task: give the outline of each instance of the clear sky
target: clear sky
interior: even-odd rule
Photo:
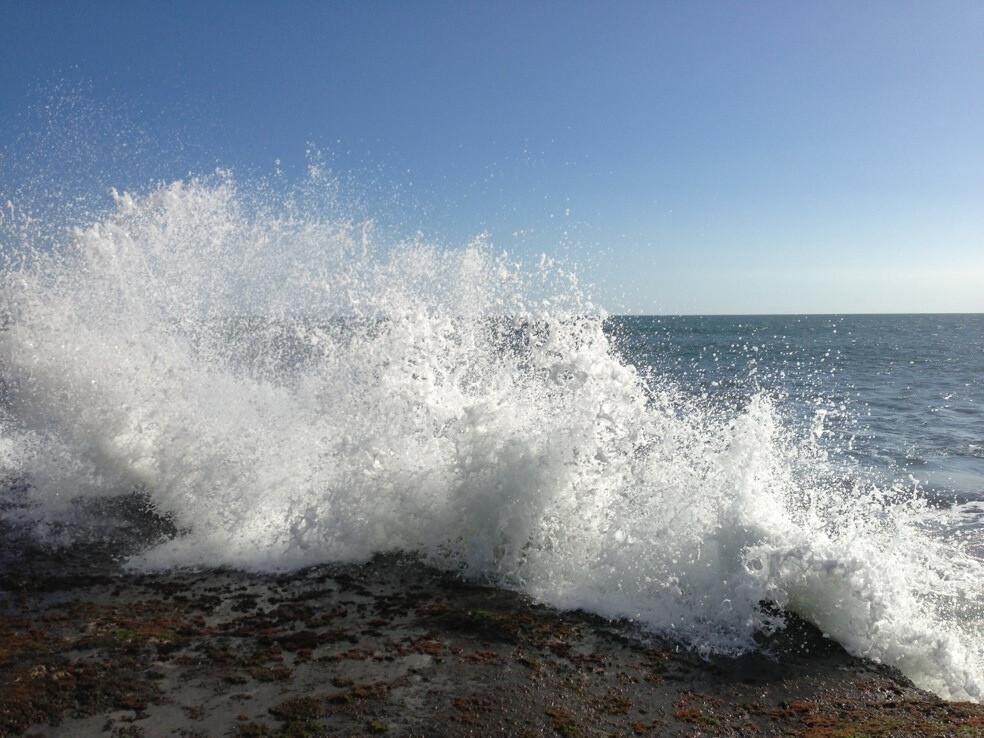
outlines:
[[[245,176],[270,174],[279,165],[288,176],[301,176],[312,144],[343,177],[362,183],[370,207],[445,244],[462,243],[486,231],[495,246],[523,254],[567,248],[583,257],[599,298],[614,311],[687,313],[984,311],[984,2],[466,2],[206,2],[0,2],[0,189],[12,190],[29,167],[65,168],[65,181],[85,175],[98,187],[131,187],[225,167]],[[57,128],[75,118],[71,156]]]

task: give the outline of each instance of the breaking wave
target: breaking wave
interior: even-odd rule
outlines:
[[[135,569],[224,565],[257,570],[284,570],[327,561],[358,561],[385,551],[409,551],[438,566],[519,590],[561,608],[582,608],[675,635],[703,654],[736,654],[756,647],[755,634],[782,626],[771,602],[809,619],[853,653],[896,666],[918,684],[951,699],[982,699],[981,624],[967,613],[984,571],[957,541],[930,533],[933,510],[914,494],[841,480],[816,433],[802,432],[783,419],[780,399],[762,391],[734,410],[711,404],[632,365],[606,326],[606,314],[579,291],[575,276],[546,257],[527,265],[497,253],[483,238],[456,250],[384,237],[366,223],[298,205],[294,194],[274,202],[225,174],[161,187],[147,196],[116,195],[113,213],[76,229],[56,249],[17,235],[15,207],[8,205],[0,280],[0,478],[24,480],[26,503],[2,514],[31,524],[41,539],[68,535],[89,501],[137,492],[177,530],[128,560]]]

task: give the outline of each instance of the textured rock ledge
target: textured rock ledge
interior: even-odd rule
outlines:
[[[128,736],[512,735],[643,735],[960,736],[984,734],[984,706],[945,702],[913,687],[899,673],[851,657],[800,621],[764,645],[763,652],[737,660],[703,661],[667,641],[646,637],[627,623],[612,623],[584,613],[563,613],[535,604],[514,593],[464,583],[412,561],[380,556],[364,566],[323,566],[283,576],[259,576],[223,570],[146,575],[125,574],[109,566],[81,565],[69,552],[47,557],[21,549],[18,563],[8,555],[0,583],[0,735]]]

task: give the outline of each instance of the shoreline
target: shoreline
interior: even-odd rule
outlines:
[[[53,556],[6,539],[0,563],[0,722],[0,735],[235,736],[405,735],[410,736],[507,735],[798,735],[803,736],[984,735],[984,705],[948,702],[912,686],[898,671],[852,657],[809,624],[790,616],[787,629],[763,641],[762,649],[740,658],[704,661],[673,642],[581,611],[559,612],[513,592],[465,582],[406,557],[378,556],[364,565],[322,565],[287,574],[263,575],[220,569],[136,575],[65,551]]]

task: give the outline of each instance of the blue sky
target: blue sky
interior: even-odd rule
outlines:
[[[312,144],[381,218],[451,245],[488,231],[494,246],[522,254],[566,250],[582,261],[599,299],[613,311],[688,313],[984,311],[984,3],[978,2],[282,2],[3,2],[0,40],[0,189],[11,190],[32,166],[97,189],[130,188],[225,167],[244,177],[270,175],[278,159],[287,177],[302,176]]]

